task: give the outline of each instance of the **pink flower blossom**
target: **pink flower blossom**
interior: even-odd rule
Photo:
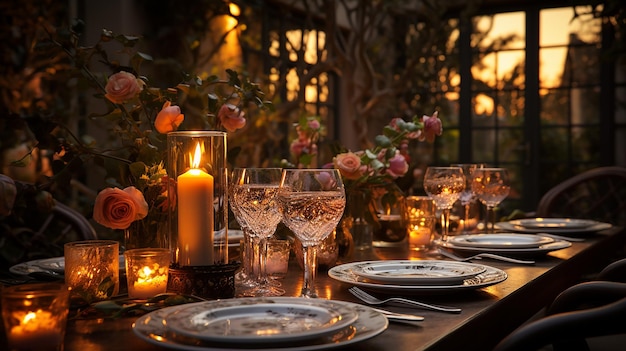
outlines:
[[[389,160],[389,165],[387,169],[386,168],[386,173],[390,175],[394,178],[397,178],[407,173],[409,166],[404,156],[397,151],[394,157]]]
[[[443,130],[441,121],[438,117],[438,111],[435,111],[432,116],[428,116],[424,115],[423,117],[424,129],[422,134],[419,138],[420,141],[426,140],[431,143],[435,141],[435,136],[439,136],[442,135]]]
[[[144,198],[143,194],[133,186],[124,189],[114,188],[108,188],[104,189],[97,195],[94,206],[93,215],[94,220],[102,225],[112,229],[125,229],[129,227],[132,222],[146,218],[148,211],[148,205]]]
[[[120,104],[132,99],[143,90],[144,83],[129,72],[121,71],[110,76],[105,88],[106,93],[105,97],[109,100],[114,103]]]
[[[320,129],[321,126],[319,121],[315,119],[312,119],[308,121],[307,124],[309,128],[316,131],[316,130]]]
[[[162,134],[166,134],[176,130],[184,120],[184,116],[181,112],[180,106],[171,106],[171,101],[166,101],[163,106],[161,110],[158,114],[155,120],[155,127],[158,132]]]
[[[230,104],[223,104],[218,113],[218,118],[220,122],[228,132],[233,132],[244,127],[246,123],[245,114],[244,112],[234,105]]]

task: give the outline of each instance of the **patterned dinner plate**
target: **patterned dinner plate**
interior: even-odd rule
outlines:
[[[383,314],[367,306],[348,302],[319,299],[307,299],[288,297],[268,297],[264,298],[254,298],[236,299],[217,300],[210,302],[224,307],[241,305],[243,303],[253,304],[258,303],[293,303],[296,299],[300,305],[320,306],[324,307],[341,305],[357,313],[357,319],[348,326],[333,333],[323,335],[317,338],[309,340],[303,340],[296,343],[260,344],[252,349],[259,351],[275,350],[280,351],[306,351],[323,350],[346,347],[348,345],[369,339],[383,332],[388,326],[388,320]],[[223,344],[175,335],[171,330],[166,327],[165,320],[169,315],[179,310],[193,306],[193,304],[168,307],[151,312],[139,317],[132,327],[134,333],[143,340],[154,345],[176,350],[197,351],[239,351],[242,349],[232,344]],[[196,305],[204,304],[207,302],[200,302]]]
[[[370,280],[354,273],[354,266],[359,264],[359,262],[339,265],[331,268],[328,272],[329,277],[340,282],[386,293],[411,294],[417,294],[448,293],[479,289],[499,283],[507,279],[507,274],[502,270],[489,266],[484,265],[485,271],[456,284],[443,284],[439,285],[419,284],[409,285],[384,283]]]
[[[464,280],[484,272],[487,268],[482,265],[469,263],[431,260],[410,261],[404,260],[397,261],[392,260],[387,261],[371,261],[359,262],[351,266],[351,268],[354,274],[372,281],[404,285],[409,284],[414,285],[418,284],[433,285],[460,284]]]
[[[592,220],[581,219],[565,218],[543,218],[539,217],[537,218],[531,218],[515,220],[510,221],[515,225],[519,225],[531,229],[544,229],[548,228],[559,229],[578,229],[587,228],[598,223]]]
[[[302,304],[300,299],[294,299],[287,303],[274,302],[266,303],[259,301],[253,304],[247,304],[247,299],[241,301],[239,305],[219,307],[219,303],[208,302],[191,306],[184,308],[172,313],[165,318],[166,326],[176,333],[196,339],[226,343],[267,343],[299,341],[315,338],[325,334],[331,333],[348,326],[357,319],[358,314],[344,305],[328,303],[320,304]]]
[[[65,261],[64,257],[53,257],[55,258],[40,259],[21,263],[10,267],[9,271],[15,274],[22,275],[27,275],[31,273],[40,272],[53,272],[61,274],[64,274],[65,265]],[[125,271],[125,263],[124,256],[120,254],[119,259],[119,266],[120,272]]]
[[[544,218],[541,225],[537,219],[530,219],[514,220],[506,222],[499,222],[495,224],[497,228],[508,231],[526,233],[544,233],[565,234],[588,233],[592,233],[608,229],[613,226],[609,223],[599,222],[591,220],[558,219],[554,218],[546,222],[547,218]]]
[[[448,238],[448,242],[458,246],[480,248],[500,248],[504,249],[517,248],[536,248],[553,242],[555,239],[545,236],[530,234],[504,233],[496,233],[492,234],[474,234],[451,236]]]
[[[434,242],[438,246],[467,254],[488,253],[519,256],[537,256],[544,255],[550,252],[567,248],[571,246],[571,242],[563,240],[556,240],[538,247],[530,247],[522,248],[518,247],[502,248],[490,248],[466,246],[460,246],[450,241],[444,242],[437,240]]]

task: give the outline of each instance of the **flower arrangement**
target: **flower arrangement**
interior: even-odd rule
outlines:
[[[105,113],[89,115],[93,118],[112,122],[111,132],[117,138],[116,147],[104,150],[85,144],[77,137],[62,146],[68,153],[90,157],[108,167],[107,182],[109,186],[97,193],[93,210],[93,217],[96,222],[111,229],[126,229],[134,222],[149,217],[158,222],[166,214],[168,194],[172,181],[166,174],[164,163],[166,148],[166,133],[178,130],[222,130],[233,132],[245,126],[246,122],[244,108],[253,107],[261,110],[269,105],[259,87],[234,70],[227,69],[227,81],[211,75],[205,79],[183,73],[179,83],[165,88],[153,86],[148,78],[139,74],[142,64],[152,60],[151,56],[134,49],[140,38],[115,34],[107,30],[103,30],[100,41],[91,47],[79,47],[78,32],[71,31],[67,40],[53,40],[65,50],[81,77],[86,77],[88,85],[96,90],[95,97],[103,101],[107,109]],[[122,66],[117,62],[110,59],[103,45],[115,42],[123,46],[131,66]],[[91,70],[89,59],[101,62],[112,71],[110,75],[101,77]],[[183,113],[181,105],[193,112],[192,116]]]
[[[162,220],[168,209],[168,193],[172,180],[168,178],[164,163],[167,146],[167,133],[177,130],[212,130],[233,132],[246,126],[246,112],[258,111],[271,107],[258,85],[250,81],[245,75],[230,69],[225,69],[225,79],[202,72],[197,76],[181,71],[174,84],[154,83],[140,71],[152,69],[153,57],[138,50],[141,38],[102,30],[99,41],[91,46],[79,45],[82,23],[77,23],[68,30],[57,29],[48,31],[48,39],[38,43],[38,47],[55,47],[65,55],[64,59],[51,60],[54,69],[74,90],[75,95],[86,101],[85,106],[91,109],[82,116],[103,125],[110,137],[102,146],[88,135],[75,135],[59,116],[40,116],[42,129],[34,132],[35,146],[54,151],[54,174],[50,176],[49,183],[58,183],[60,188],[69,188],[70,179],[75,179],[76,173],[82,172],[87,164],[101,166],[106,170],[105,181],[94,199],[93,219],[105,227],[116,230],[125,229],[135,222],[146,218],[156,221]],[[18,195],[18,200],[2,202],[2,216],[10,215],[20,201]],[[9,193],[15,186],[3,181],[3,188]],[[30,148],[22,160],[35,153]]]
[[[409,168],[408,144],[410,140],[415,140],[433,142],[436,136],[441,135],[443,131],[442,124],[437,111],[431,116],[424,115],[420,118],[415,115],[410,123],[400,118],[393,118],[384,128],[382,134],[375,137],[374,141],[375,145],[371,148],[354,152],[347,150],[343,150],[334,157],[332,166],[339,170],[344,180],[347,191],[364,190],[372,186],[388,186],[396,179],[406,174]]]

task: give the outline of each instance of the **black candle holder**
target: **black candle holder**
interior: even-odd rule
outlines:
[[[237,261],[228,264],[201,266],[185,266],[171,265],[169,271],[167,291],[181,294],[197,296],[206,299],[216,299],[231,298],[235,296],[235,274],[240,265]]]

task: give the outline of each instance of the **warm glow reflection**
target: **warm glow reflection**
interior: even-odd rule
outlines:
[[[494,102],[492,98],[484,94],[478,94],[475,98],[475,113],[478,115],[489,115],[493,114],[494,108]]]

